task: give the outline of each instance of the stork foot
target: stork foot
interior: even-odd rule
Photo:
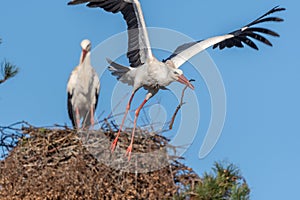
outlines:
[[[111,145],[111,152],[114,152],[115,149],[118,141],[118,137],[116,137]]]
[[[128,146],[125,156],[129,157],[128,158],[128,161],[130,161],[132,148],[132,144],[129,146]]]

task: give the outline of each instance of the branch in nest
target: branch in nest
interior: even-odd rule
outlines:
[[[186,90],[188,86],[186,85],[182,91],[181,99],[179,104],[176,109],[173,115],[169,126],[169,130],[172,130],[174,122],[178,112],[185,103],[184,101],[183,103],[184,93],[185,95],[185,90]],[[195,81],[196,80],[192,79],[190,80],[188,81],[191,82]]]
[[[0,126],[0,159],[3,158],[5,158],[12,149],[16,146],[20,139],[24,137],[26,135],[22,133],[22,128],[20,128],[20,126],[27,125],[26,122],[18,122],[7,126]]]

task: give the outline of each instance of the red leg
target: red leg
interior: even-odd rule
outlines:
[[[90,117],[91,117],[90,120],[91,126],[93,130],[94,128],[94,110],[92,105],[90,111],[91,112]]]
[[[141,104],[135,112],[134,125],[132,132],[131,141],[129,146],[128,147],[125,155],[128,156],[128,161],[130,160],[131,156],[132,147],[133,145],[134,135],[136,127],[137,119],[139,115],[140,111],[145,104],[148,100],[150,98],[146,98],[146,100],[145,98],[142,104]]]
[[[131,103],[134,96],[135,92],[133,92],[128,103],[126,107],[126,109],[123,119],[116,137],[111,145],[111,151],[113,152],[115,150],[118,140],[118,139],[120,135],[120,133],[122,130],[125,120],[130,109]]]
[[[76,108],[76,119],[77,127],[75,128],[79,129],[80,125],[80,117],[78,108]]]

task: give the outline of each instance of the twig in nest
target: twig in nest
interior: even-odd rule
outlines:
[[[169,130],[172,130],[174,122],[178,112],[185,103],[186,102],[183,102],[184,95],[185,91],[186,90],[188,86],[186,85],[182,91],[181,99],[179,104],[176,109],[173,115],[169,126]],[[189,82],[191,82],[195,81],[194,79],[190,79]]]

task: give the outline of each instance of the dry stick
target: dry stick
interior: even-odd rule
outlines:
[[[186,85],[182,91],[182,93],[180,103],[177,107],[173,115],[169,126],[169,130],[172,130],[174,122],[178,112],[185,103],[186,102],[183,102],[184,95],[185,91],[186,90],[188,86]],[[191,82],[195,81],[196,80],[192,79],[190,80],[188,81]]]
[[[70,141],[67,137],[65,142],[59,138],[65,138],[65,130],[53,131],[55,130],[47,130],[47,134],[51,135],[49,143],[60,141],[62,143],[69,143],[61,151],[48,157],[48,155],[46,154],[41,155],[47,160],[41,166],[39,158],[39,147],[45,153],[47,152],[47,148],[43,148],[43,146],[49,147],[44,141],[44,135],[37,134],[41,131],[38,129],[30,129],[32,134],[36,133],[37,137],[33,137],[26,143],[24,143],[24,148],[16,148],[12,155],[17,155],[18,162],[13,166],[27,166],[25,173],[33,173],[37,170],[49,170],[48,173],[42,173],[46,178],[50,177],[57,178],[61,181],[70,179],[75,181],[79,178],[82,180],[87,180],[83,177],[91,175],[91,178],[105,177],[96,179],[91,182],[100,182],[99,179],[104,182],[104,184],[90,185],[85,185],[90,182],[83,181],[83,192],[87,192],[87,194],[95,195],[95,193],[88,192],[90,188],[95,187],[99,188],[99,193],[96,195],[100,196],[107,193],[107,195],[114,194],[116,198],[125,198],[124,189],[129,186],[133,186],[136,177],[137,179],[137,186],[129,188],[130,192],[126,195],[131,195],[137,198],[142,198],[138,192],[139,191],[144,191],[142,195],[151,195],[155,194],[161,198],[163,198],[165,192],[175,194],[179,189],[182,184],[187,184],[193,177],[183,170],[189,170],[180,165],[172,162],[169,166],[170,169],[166,168],[156,172],[138,175],[135,174],[123,173],[105,167],[100,163],[94,161],[91,156],[86,156],[90,154],[80,149],[83,147],[71,149],[72,145],[76,148],[73,138]],[[79,164],[82,163],[88,174],[80,176],[77,175],[78,168],[70,168],[69,166],[74,158]],[[27,181],[32,185],[27,185],[24,190],[21,184],[15,183],[14,191],[18,191],[18,189],[22,189],[23,195],[25,190],[34,190],[35,183],[29,176]],[[31,154],[32,149],[35,150],[34,159],[30,162],[23,157],[26,156]],[[69,178],[65,178],[61,179],[59,174],[64,174],[64,169],[67,169]],[[162,189],[157,191],[147,192],[148,185],[152,188],[158,187]],[[171,183],[171,181],[179,185],[177,189],[172,183],[169,188],[165,188],[165,185]],[[70,199],[76,193],[77,189],[75,191],[71,190],[68,194]],[[71,155],[73,159],[69,159],[69,152],[73,151],[75,155]],[[2,187],[5,188],[9,188],[9,183],[8,183]],[[90,169],[94,169],[97,171],[92,171],[93,174],[89,174]],[[43,192],[48,189],[41,187]],[[82,155],[82,159],[80,156],[75,156],[78,154]],[[28,152],[23,154],[24,149]],[[10,181],[10,176],[5,174],[7,176]],[[153,144],[158,144],[156,140]],[[8,169],[9,174],[12,171]],[[54,186],[51,191],[55,190]],[[41,169],[41,167],[45,167],[45,169]],[[4,189],[0,191],[4,193]],[[156,181],[160,179],[159,183]],[[38,169],[35,169],[37,165]],[[17,173],[21,173],[21,170]],[[58,184],[64,183],[62,182]]]

